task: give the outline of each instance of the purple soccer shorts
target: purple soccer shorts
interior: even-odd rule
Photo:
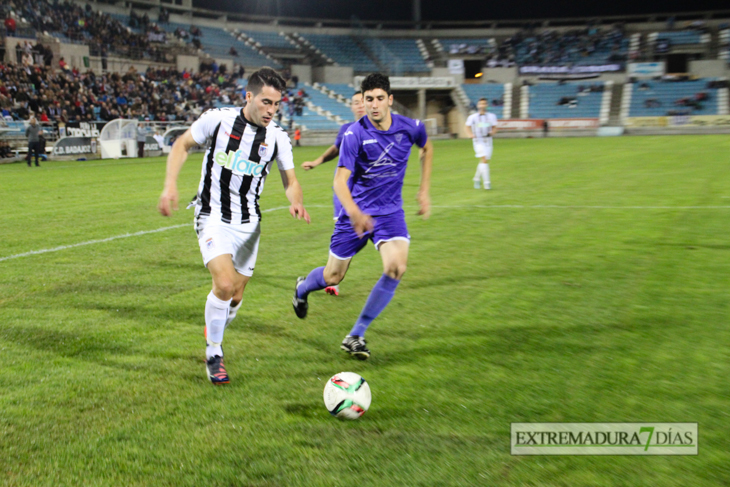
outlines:
[[[345,260],[353,257],[367,244],[368,240],[372,240],[378,250],[381,243],[394,240],[411,241],[406,224],[404,211],[402,209],[397,212],[387,215],[372,217],[374,221],[374,229],[359,238],[355,232],[348,216],[344,211],[335,224],[335,228],[331,239],[330,252],[333,256],[341,260]]]

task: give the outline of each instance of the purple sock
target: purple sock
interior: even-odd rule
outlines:
[[[297,298],[305,298],[310,292],[323,289],[327,286],[323,276],[324,267],[318,267],[311,271],[306,278],[306,280],[297,288]]]
[[[351,330],[350,335],[364,336],[365,332],[370,324],[387,306],[391,300],[400,281],[383,274],[372,290],[360,315],[355,325]]]

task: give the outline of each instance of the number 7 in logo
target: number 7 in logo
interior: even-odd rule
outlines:
[[[645,432],[649,432],[649,436],[647,440],[647,442],[645,446],[645,451],[647,451],[649,446],[650,446],[650,441],[652,437],[654,431],[654,427],[641,427],[639,433],[640,434]]]

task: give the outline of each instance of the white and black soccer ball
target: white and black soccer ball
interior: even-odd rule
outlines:
[[[347,419],[354,420],[360,418],[368,409],[371,403],[371,393],[369,385],[365,379],[356,373],[350,372],[342,372],[329,379],[324,389],[324,402],[330,414],[341,419]]]

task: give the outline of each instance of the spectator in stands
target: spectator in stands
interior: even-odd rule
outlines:
[[[7,16],[4,22],[5,27],[7,34],[8,37],[12,37],[15,36],[16,30],[16,23],[15,19],[10,16]]]
[[[9,143],[8,141],[0,141],[0,158],[6,158],[13,157],[13,154],[10,148]]]
[[[15,49],[16,53],[17,64],[22,64],[23,50],[22,46],[19,41],[16,45]]]
[[[35,154],[35,165],[39,167],[39,155],[40,151],[39,142],[39,136],[43,130],[41,126],[37,121],[35,117],[30,117],[30,123],[26,129],[25,135],[28,139],[28,144],[27,163],[28,167],[31,167],[31,163],[32,155]]]
[[[297,127],[294,134],[295,144],[297,147],[301,146],[300,142],[301,136],[301,132],[300,128]]]
[[[238,56],[238,52],[235,48],[234,46],[231,46],[229,50],[229,54],[234,57],[236,57]]]

